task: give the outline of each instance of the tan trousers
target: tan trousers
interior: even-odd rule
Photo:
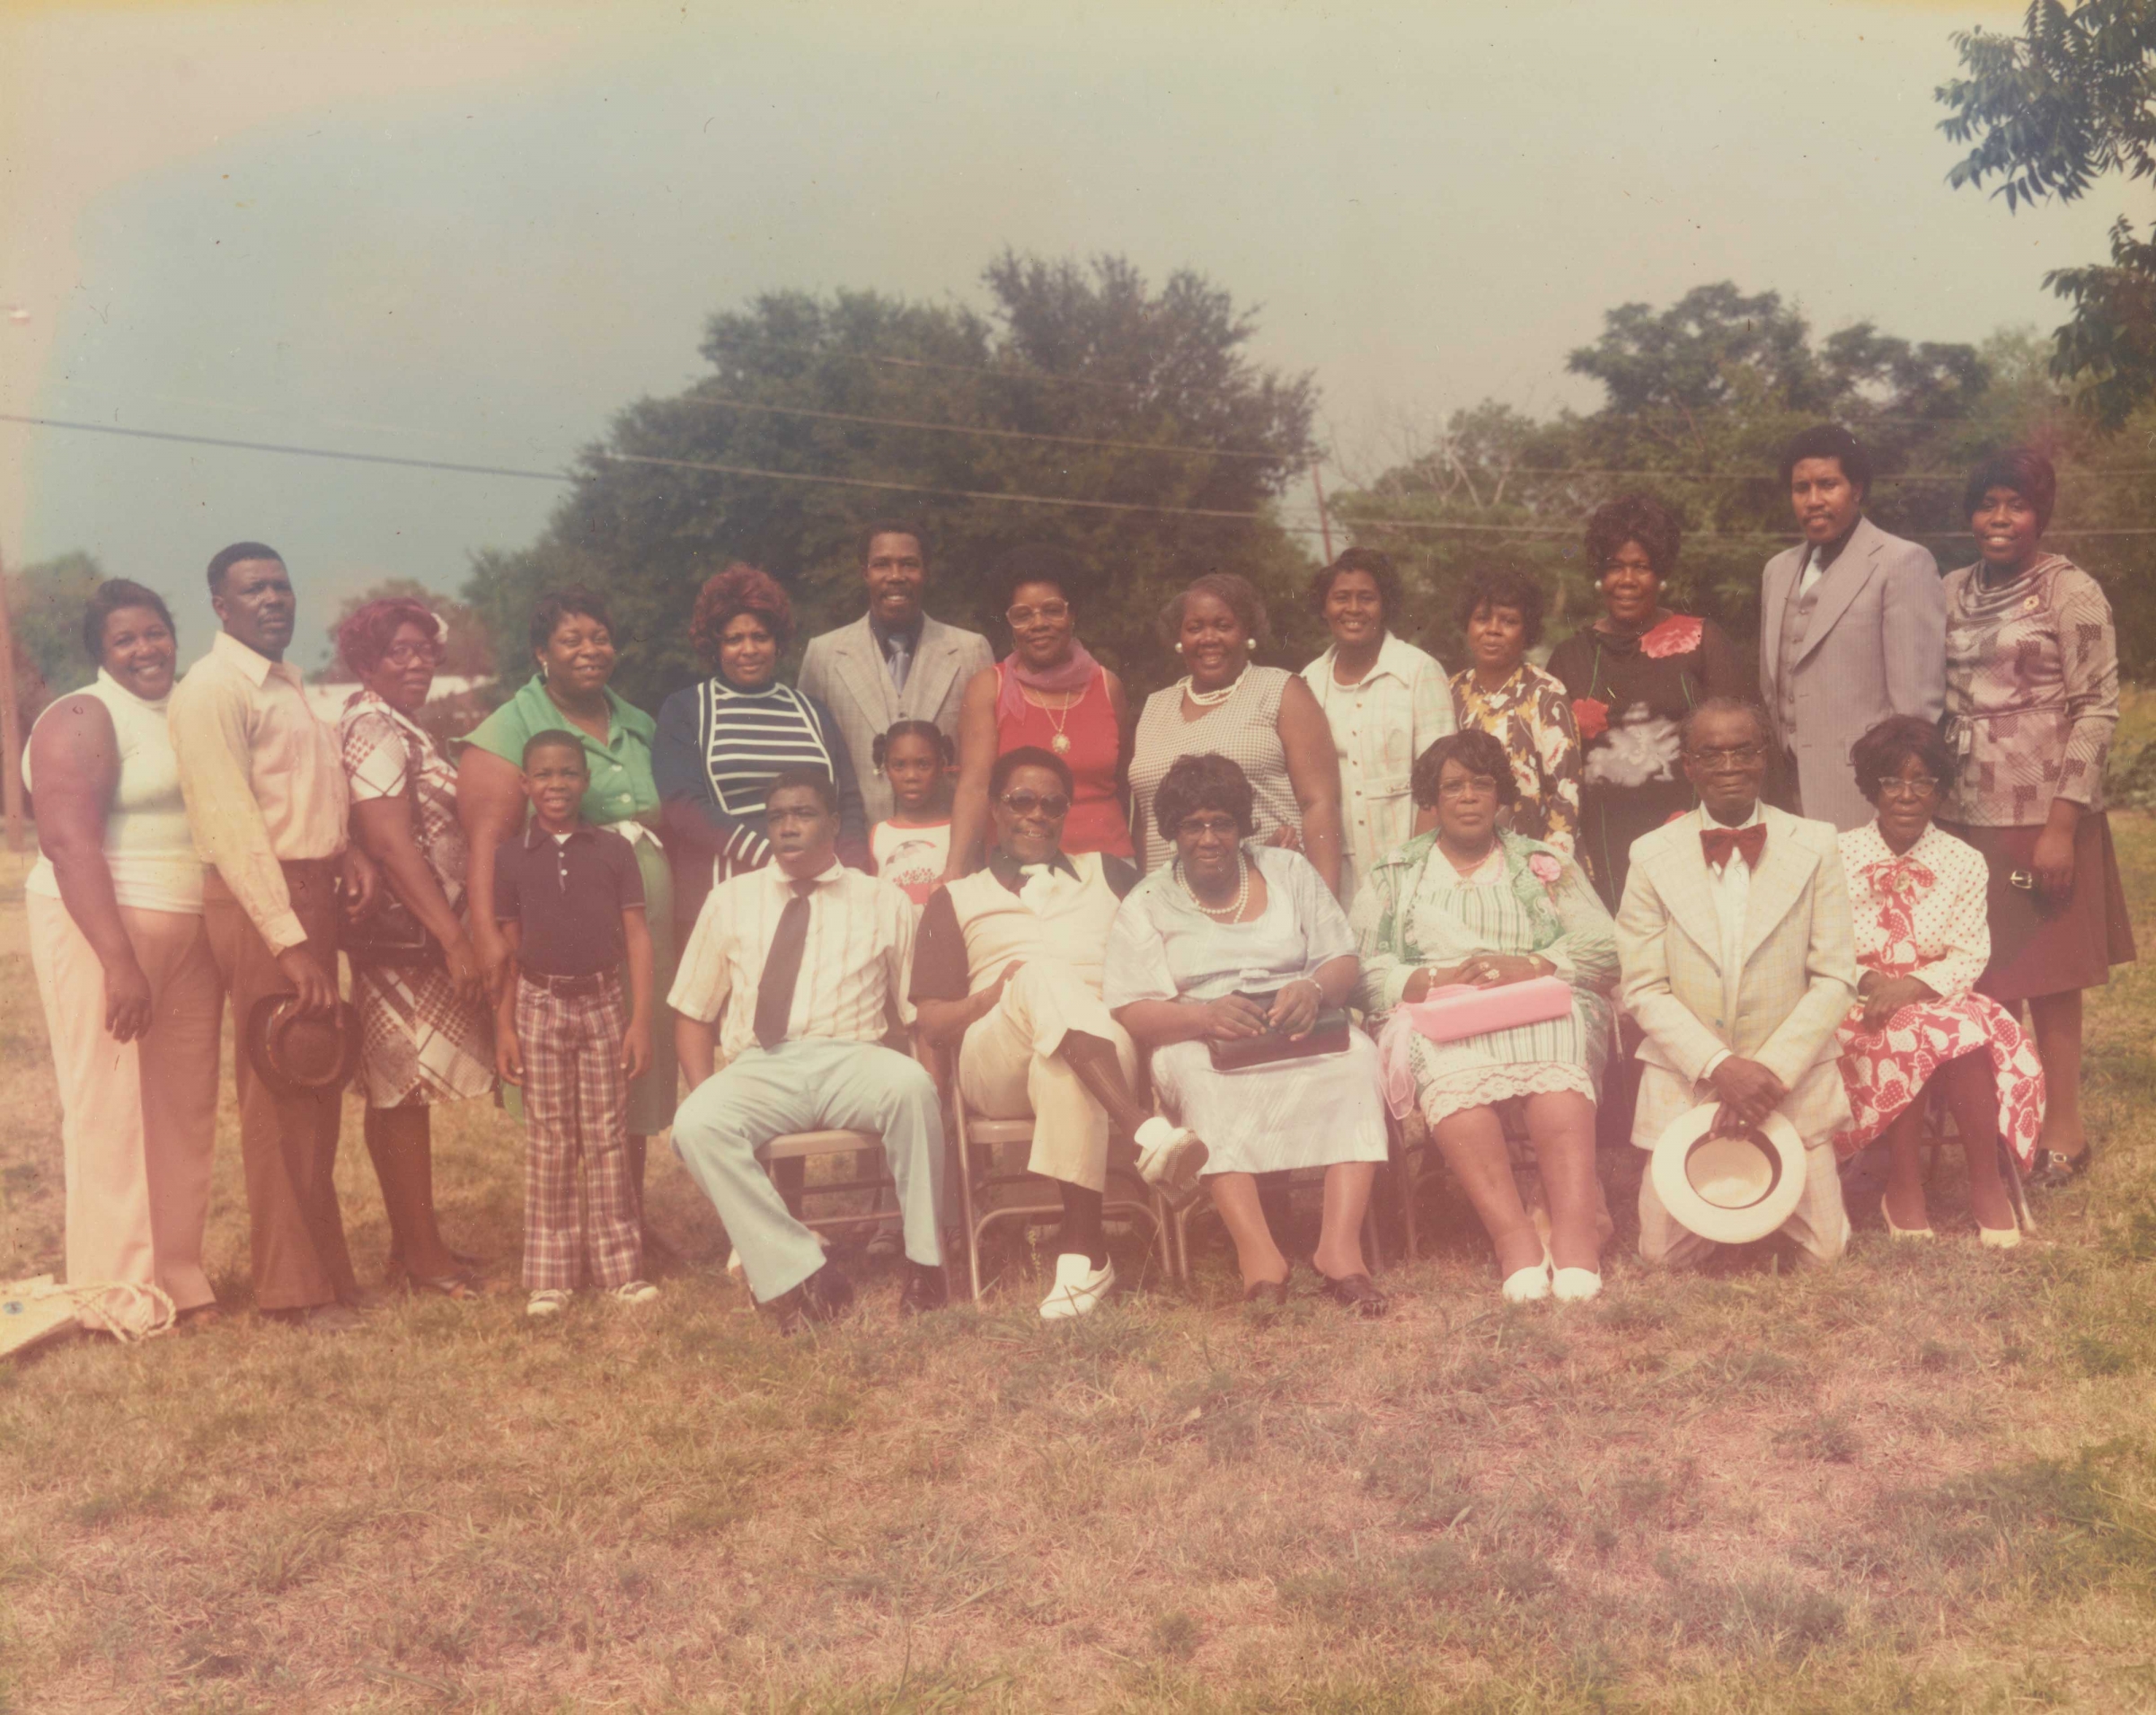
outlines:
[[[211,950],[231,1003],[242,1147],[251,1223],[252,1274],[258,1306],[268,1311],[322,1305],[352,1295],[357,1286],[346,1247],[333,1177],[341,1109],[341,1091],[281,1091],[258,1076],[246,1049],[246,1021],[256,1002],[265,996],[293,992],[267,944],[214,870],[205,879],[205,922]],[[336,971],[336,863],[331,860],[282,864],[295,911],[308,934],[307,949],[333,977]]]
[[[1034,1173],[1097,1191],[1105,1188],[1110,1127],[1107,1115],[1057,1051],[1066,1032],[1075,1030],[1113,1043],[1127,1079],[1135,1079],[1135,1047],[1090,986],[1059,960],[1029,959],[1005,986],[997,1005],[968,1028],[959,1053],[959,1091],[969,1111],[992,1118],[1036,1118],[1029,1169]]]
[[[31,958],[51,1043],[62,1110],[66,1274],[70,1283],[125,1282],[162,1287],[181,1311],[215,1302],[201,1263],[216,1127],[221,995],[200,915],[119,906],[119,916],[153,995],[152,1028],[134,1043],[120,1044],[106,1032],[103,968],[60,899],[31,893],[25,899]]]
[[[1830,1143],[1805,1149],[1806,1182],[1796,1208],[1779,1230],[1797,1244],[1807,1260],[1823,1266],[1838,1261],[1845,1251],[1851,1232],[1843,1204],[1836,1154]],[[1639,1194],[1639,1255],[1648,1264],[1682,1268],[1698,1266],[1718,1245],[1697,1235],[1671,1217],[1655,1190],[1651,1171],[1642,1174]]]

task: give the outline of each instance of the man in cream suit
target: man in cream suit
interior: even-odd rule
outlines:
[[[1867,824],[1875,813],[1855,784],[1850,750],[1858,738],[1890,715],[1911,715],[1936,723],[1943,706],[1946,606],[1936,561],[1922,545],[1891,535],[1861,516],[1873,473],[1869,455],[1853,434],[1825,423],[1799,433],[1785,449],[1780,466],[1805,542],[1770,559],[1763,571],[1761,613],[1761,684],[1783,786],[1777,797],[1800,814],[1849,829]]]
[[[874,740],[900,720],[928,720],[955,739],[964,689],[975,672],[994,664],[992,648],[983,636],[944,624],[924,614],[922,604],[928,563],[927,543],[918,525],[900,520],[879,520],[862,532],[860,551],[870,606],[862,620],[810,640],[805,653],[797,688],[826,703],[839,723],[859,784],[869,827],[890,816],[893,797],[872,760]]]
[[[1849,1234],[1832,1137],[1850,1114],[1837,1061],[1836,1026],[1853,1001],[1857,979],[1851,908],[1833,827],[1761,805],[1769,731],[1762,711],[1749,704],[1715,697],[1700,703],[1684,722],[1683,763],[1701,807],[1638,839],[1616,924],[1623,1004],[1645,1031],[1633,1144],[1649,1150],[1672,1121],[1702,1101],[1720,1101],[1724,1123],[1756,1125],[1779,1108],[1805,1143],[1807,1185],[1795,1212],[1780,1229],[1811,1261],[1831,1263],[1842,1255]],[[1639,1189],[1640,1252],[1646,1262],[1683,1266],[1700,1261],[1714,1246],[1671,1219],[1648,1173]]]

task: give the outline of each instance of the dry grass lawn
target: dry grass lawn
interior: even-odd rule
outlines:
[[[1188,1295],[1148,1279],[1092,1321],[1043,1328],[1036,1278],[903,1327],[889,1272],[862,1264],[862,1312],[819,1338],[779,1339],[717,1268],[715,1221],[670,1157],[653,1157],[657,1218],[697,1261],[645,1310],[583,1303],[559,1326],[527,1326],[513,1290],[475,1307],[404,1302],[341,1339],[236,1318],[216,1330],[124,1348],[84,1339],[0,1372],[0,1710],[1337,1710],[2156,1709],[2156,969],[2138,965],[2094,1001],[2089,1087],[2103,1161],[2083,1188],[2037,1201],[2043,1241],[2001,1259],[1976,1248],[1953,1162],[1940,1171],[1938,1246],[1890,1251],[1869,1206],[1849,1261],[1825,1275],[1781,1275],[1756,1259],[1715,1278],[1650,1277],[1614,1248],[1604,1299],[1580,1310],[1501,1308],[1486,1246],[1455,1211],[1434,1212],[1425,1260],[1386,1273],[1399,1309],[1387,1322],[1351,1323],[1309,1289],[1271,1322],[1245,1313],[1218,1248]],[[22,929],[18,865],[0,898],[0,1278],[59,1267],[57,1114]],[[443,1117],[437,1136],[444,1226],[513,1282],[521,1196],[517,1136],[477,1105]],[[245,1224],[228,1110],[209,1242],[219,1293],[245,1310]],[[339,1181],[363,1275],[379,1267],[387,1236],[352,1109]],[[2156,825],[2123,815],[2118,828],[2143,946],[2156,954]],[[1636,1161],[1608,1162],[1626,1243]]]

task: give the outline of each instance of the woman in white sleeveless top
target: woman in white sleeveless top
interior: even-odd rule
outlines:
[[[84,619],[84,643],[98,671],[94,684],[49,706],[33,729],[23,773],[32,791],[41,857],[24,885],[31,951],[50,1037],[63,1113],[67,1279],[75,1283],[120,1281],[162,1287],[182,1314],[216,1313],[200,1257],[208,1201],[217,1088],[221,995],[202,920],[202,868],[188,827],[164,712],[175,676],[176,636],[164,601],[140,584],[112,579],[93,593]]]

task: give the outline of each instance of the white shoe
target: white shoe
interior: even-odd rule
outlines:
[[[730,1249],[724,1269],[729,1277],[738,1280],[744,1278],[745,1271],[738,1249]]]
[[[1116,1282],[1112,1259],[1096,1271],[1083,1253],[1062,1253],[1057,1256],[1054,1287],[1038,1309],[1042,1320],[1065,1319],[1086,1315],[1098,1307]]]
[[[1556,1269],[1552,1275],[1551,1294],[1559,1302],[1577,1303],[1592,1300],[1602,1289],[1602,1278],[1597,1271],[1575,1267]]]
[[[632,1304],[648,1303],[660,1295],[659,1288],[652,1283],[640,1279],[633,1279],[610,1290],[610,1295],[619,1301]]]
[[[535,1289],[527,1296],[526,1315],[535,1319],[548,1319],[559,1317],[563,1313],[571,1299],[570,1292],[563,1289]]]
[[[2001,1250],[2014,1248],[2023,1241],[2019,1225],[2006,1229],[1993,1229],[1979,1224],[1980,1243],[1984,1247]]]
[[[1542,1262],[1515,1271],[1506,1278],[1501,1286],[1501,1295],[1507,1303],[1520,1304],[1541,1301],[1551,1296],[1551,1288],[1550,1262],[1546,1257]]]
[[[1146,1183],[1172,1195],[1187,1195],[1196,1189],[1197,1178],[1208,1157],[1207,1146],[1189,1129],[1174,1126],[1157,1114],[1143,1122],[1134,1136],[1139,1151],[1137,1171]]]

